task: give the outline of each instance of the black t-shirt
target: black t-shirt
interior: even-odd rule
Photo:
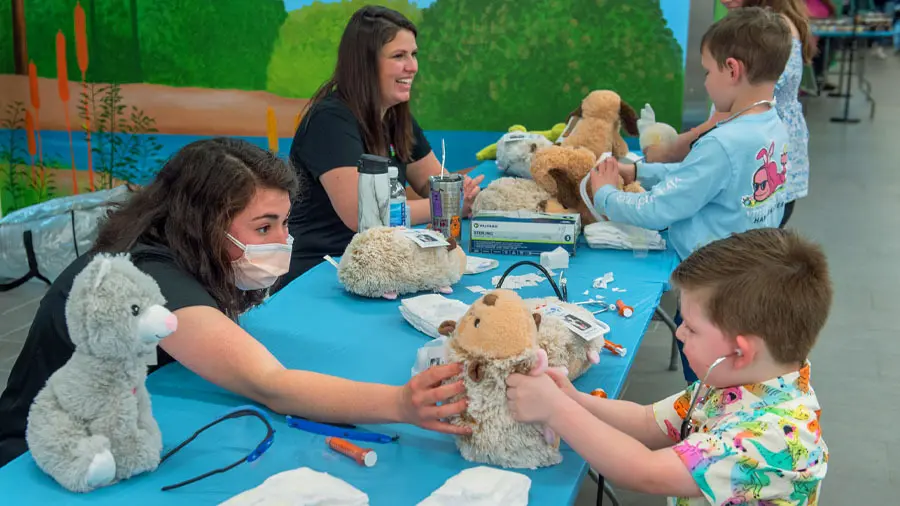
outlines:
[[[325,255],[341,256],[355,233],[343,224],[320,181],[320,177],[330,170],[341,167],[356,167],[360,156],[366,152],[359,123],[347,105],[333,93],[321,101],[307,113],[297,130],[290,151],[290,160],[296,171],[301,182],[301,196],[293,203],[289,224],[290,232],[294,238],[292,258],[289,273],[281,278],[276,289],[281,287],[321,262]],[[413,118],[414,147],[412,153],[412,161],[420,160],[431,152],[431,148],[421,128]],[[397,163],[400,184],[406,185],[406,164],[392,154],[392,159]]]
[[[65,305],[75,277],[90,261],[90,255],[84,255],[77,259],[58,276],[43,298],[31,326],[22,350],[13,367],[5,390],[0,397],[0,468],[26,451],[25,431],[28,412],[35,397],[52,374],[68,361],[74,350],[66,325]],[[170,251],[164,246],[137,245],[131,252],[131,260],[137,267],[155,280],[167,302],[164,306],[171,311],[190,306],[203,306],[218,307],[213,298],[194,277],[178,266]],[[175,361],[158,346],[157,351],[157,365],[150,368],[150,373],[163,365]]]

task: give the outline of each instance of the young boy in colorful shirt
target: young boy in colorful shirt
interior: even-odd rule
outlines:
[[[684,320],[677,333],[691,366],[706,376],[683,392],[649,406],[595,397],[578,392],[561,372],[554,370],[540,376],[511,375],[508,380],[508,404],[516,420],[547,425],[608,480],[628,489],[669,496],[669,505],[749,505],[809,506],[817,504],[822,480],[827,472],[828,450],[819,428],[820,408],[810,382],[810,367],[807,358],[828,315],[833,293],[825,257],[820,248],[801,239],[790,231],[772,228],[749,231],[707,244],[689,256],[673,273],[673,284],[681,291]]]

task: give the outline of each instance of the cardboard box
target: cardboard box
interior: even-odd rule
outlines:
[[[469,252],[475,254],[495,254],[529,256],[540,256],[541,252],[552,251],[559,247],[564,248],[571,255],[575,255],[577,242],[581,229],[580,214],[551,214],[521,211],[508,212],[494,211],[483,211],[470,219],[470,231]]]

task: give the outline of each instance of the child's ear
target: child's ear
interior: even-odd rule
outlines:
[[[733,82],[741,81],[744,71],[744,67],[741,62],[734,58],[728,58],[725,62],[725,68],[730,72],[730,76]]]
[[[739,369],[749,366],[754,360],[759,350],[759,346],[765,346],[764,342],[758,338],[750,336],[739,335],[735,340],[734,361],[734,368]]]

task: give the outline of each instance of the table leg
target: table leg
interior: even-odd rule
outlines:
[[[658,306],[655,311],[657,315],[669,329],[672,335],[672,345],[670,355],[670,360],[668,370],[673,371],[677,370],[677,365],[679,356],[676,343],[676,337],[677,325],[675,325],[674,321],[662,308]]]

